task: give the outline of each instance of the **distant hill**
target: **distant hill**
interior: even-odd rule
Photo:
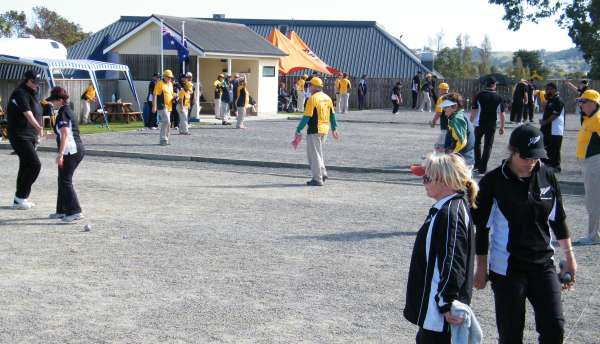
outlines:
[[[567,72],[571,72],[582,71],[587,72],[590,70],[590,66],[584,60],[581,52],[576,48],[572,48],[567,50],[555,51],[541,51],[542,59],[544,62],[545,66],[553,70],[561,69]],[[513,52],[492,52],[492,64],[503,69],[512,63]],[[480,61],[480,48],[473,48],[473,61]]]

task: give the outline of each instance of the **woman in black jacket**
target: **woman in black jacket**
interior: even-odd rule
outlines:
[[[500,343],[522,343],[527,299],[533,307],[540,343],[563,343],[564,321],[561,298],[561,281],[563,289],[570,288],[574,284],[577,267],[566,222],[560,190],[552,169],[545,166],[540,160],[547,157],[543,142],[543,136],[540,130],[530,125],[522,125],[514,129],[509,140],[511,156],[498,167],[484,176],[480,182],[480,190],[477,200],[477,209],[472,210],[477,229],[476,243],[477,267],[473,285],[478,289],[484,288],[489,277],[494,292],[496,317]],[[562,248],[566,259],[559,277],[553,262],[554,250],[551,239],[550,228]]]
[[[83,219],[81,212],[81,208],[72,182],[74,172],[84,157],[85,150],[79,134],[78,122],[69,106],[69,96],[65,89],[58,87],[54,87],[51,91],[51,95],[47,99],[58,112],[53,128],[56,135],[58,148],[58,154],[56,160],[58,167],[58,190],[56,212],[50,215],[50,218],[61,219],[65,222],[71,222]]]
[[[453,301],[458,301],[464,304],[470,304],[472,292],[474,257],[474,226],[470,216],[470,209],[473,205],[478,191],[477,184],[471,178],[471,174],[462,157],[455,154],[433,154],[428,156],[424,166],[412,166],[413,173],[423,177],[423,182],[428,196],[436,200],[418,233],[413,249],[407,285],[406,305],[404,311],[405,318],[419,327],[416,343],[451,343],[450,325],[460,325],[464,319],[450,314]]]

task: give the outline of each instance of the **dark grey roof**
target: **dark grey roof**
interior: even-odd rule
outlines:
[[[271,44],[263,38],[243,24],[220,22],[209,20],[164,16],[163,15],[154,15],[157,19],[162,19],[166,26],[180,34],[182,21],[185,21],[185,35],[188,40],[193,43],[204,52],[231,54],[242,54],[266,56],[285,56],[286,54]]]
[[[320,58],[331,66],[355,76],[359,76],[365,73],[372,77],[388,77],[407,78],[411,77],[419,70],[426,72],[430,70],[421,63],[419,58],[397,38],[394,37],[373,21],[333,21],[311,20],[282,20],[260,19],[209,19],[214,21],[244,24],[261,36],[266,37],[274,27],[295,31]]]
[[[90,59],[106,61],[102,50],[119,38],[126,34],[148,19],[148,17],[132,16],[123,16],[117,21],[113,23],[101,30],[91,35],[87,38],[68,48],[68,59]]]

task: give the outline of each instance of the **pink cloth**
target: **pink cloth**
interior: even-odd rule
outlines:
[[[297,149],[300,144],[302,140],[302,135],[300,134],[296,134],[293,141],[291,143],[294,149]]]

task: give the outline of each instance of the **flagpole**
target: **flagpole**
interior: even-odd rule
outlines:
[[[185,42],[185,21],[182,21],[182,46],[184,46]],[[183,60],[182,63],[183,66],[182,71],[184,75],[185,73],[185,60]]]
[[[160,72],[162,74],[164,70],[164,54],[163,50],[164,46],[163,37],[164,37],[163,32],[163,28],[164,26],[162,18],[161,21],[161,27],[160,34],[161,38],[160,43],[160,54],[161,58],[160,65],[161,65]]]

